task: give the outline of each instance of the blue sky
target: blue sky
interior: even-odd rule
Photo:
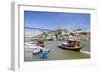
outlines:
[[[61,13],[55,12],[43,12],[29,11],[24,11],[24,23],[25,27],[33,27],[47,29],[55,30],[56,29],[61,27],[59,26],[61,26],[67,29],[72,30],[81,28],[82,29],[86,30],[90,30],[90,14],[76,13],[63,13],[59,12]]]

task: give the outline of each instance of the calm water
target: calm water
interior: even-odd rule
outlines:
[[[45,41],[45,48],[47,48],[51,50],[49,54],[49,57],[46,59],[41,59],[39,55],[33,55],[32,53],[32,49],[30,49],[26,48],[24,51],[24,61],[28,62],[29,61],[38,61],[51,60],[65,60],[78,59],[85,59],[90,58],[90,54],[88,54],[82,51],[90,52],[90,41],[83,41],[80,43],[85,45],[86,46],[81,49],[82,52],[77,52],[68,50],[64,50],[60,48],[59,48],[56,46],[64,41]]]

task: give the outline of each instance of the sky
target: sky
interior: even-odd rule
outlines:
[[[24,23],[25,27],[32,27],[45,29],[56,30],[56,29],[61,27],[65,28],[69,30],[81,29],[86,30],[90,30],[90,14],[80,13],[68,13],[54,12],[46,12],[32,11],[24,11]]]

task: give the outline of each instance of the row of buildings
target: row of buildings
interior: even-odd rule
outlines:
[[[79,29],[71,31],[68,30],[64,28],[59,28],[61,29],[58,29],[54,31],[42,32],[42,33],[32,37],[31,39],[34,40],[40,39],[49,40],[66,40],[72,38],[72,39],[85,40],[89,40],[90,38],[90,32],[83,31],[81,28],[79,31]]]

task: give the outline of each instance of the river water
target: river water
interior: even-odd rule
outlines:
[[[60,48],[57,47],[57,45],[65,41],[46,41],[44,42],[45,44],[45,48],[47,48],[51,50],[49,54],[48,58],[44,59],[42,59],[41,60],[40,55],[33,55],[32,53],[32,49],[26,48],[24,50],[24,60],[25,62],[38,61],[43,61],[56,60],[67,60],[80,59],[89,59],[90,57],[90,53],[89,55],[90,51],[90,41],[81,41],[81,45],[82,44],[86,45],[81,49],[81,52],[79,52],[68,50],[64,50]],[[87,52],[89,53],[86,53]]]

